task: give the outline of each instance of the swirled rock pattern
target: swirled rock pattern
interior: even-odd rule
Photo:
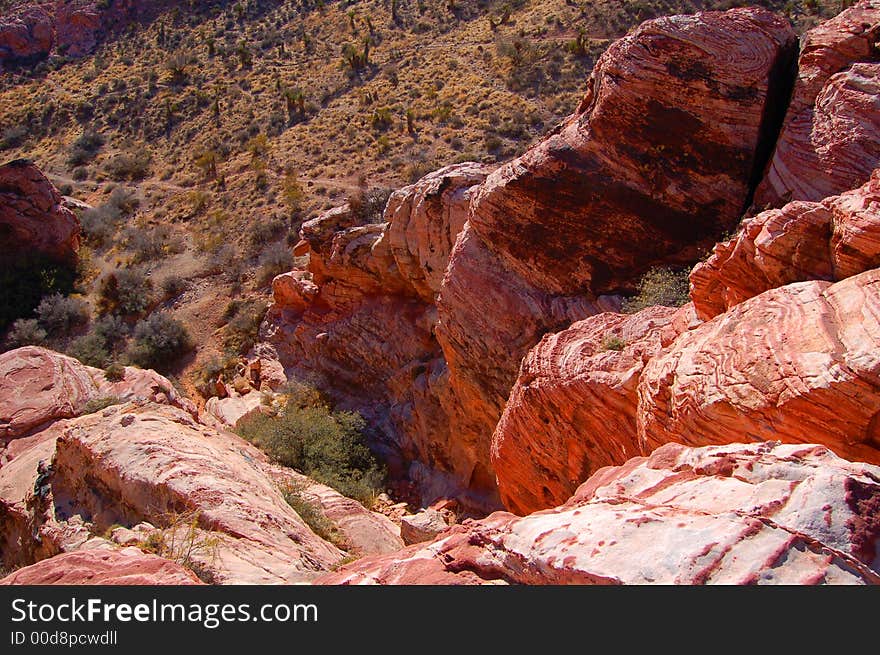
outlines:
[[[863,0],[857,4],[811,30],[804,36],[798,64],[798,76],[780,137],[764,178],[754,195],[757,208],[771,206],[779,207],[791,200],[817,201],[863,184],[880,162],[880,64],[876,64],[880,34],[880,1]]]
[[[596,63],[582,104],[558,132],[490,175],[474,197],[471,224],[478,237],[507,267],[545,292],[564,295],[587,290],[595,295],[630,289],[639,276],[654,265],[686,264],[738,220],[750,194],[750,186],[763,167],[767,138],[772,139],[778,118],[772,114],[785,103],[793,71],[797,40],[787,21],[758,7],[654,19],[611,45]]]
[[[811,280],[839,280],[880,266],[880,170],[873,173],[869,181],[860,187],[837,196],[825,198],[821,203],[794,201],[779,209],[769,210],[745,221],[739,233],[731,240],[717,244],[709,258],[695,267],[690,276],[692,297],[699,317],[707,320],[764,291],[793,282]]]
[[[417,544],[391,556],[365,558],[318,579],[320,584],[474,584],[497,583],[554,584],[870,584],[880,583],[880,523],[876,520],[880,493],[880,467],[841,460],[822,446],[764,443],[695,448],[670,443],[647,457],[634,458],[620,467],[600,469],[566,504],[521,518],[503,511],[453,527],[430,544]]]
[[[519,515],[560,505],[570,498],[579,485],[601,467],[618,464],[638,455],[646,455],[638,439],[636,419],[638,398],[636,390],[640,375],[647,361],[668,346],[689,324],[693,308],[651,307],[634,314],[603,313],[573,324],[570,328],[544,337],[523,359],[518,378],[493,436],[491,456],[505,508]]]
[[[86,366],[75,359],[44,348],[27,346],[0,354],[0,443],[23,436],[55,420],[78,416],[90,401],[105,397],[115,401],[138,398],[178,406],[194,415],[196,410],[191,401],[179,395],[171,382],[154,371],[125,366],[122,379],[109,382],[102,370]]]
[[[796,283],[762,293],[679,337],[666,352],[653,358],[644,369],[639,382],[639,435],[648,450],[672,441],[694,445],[742,440],[779,440],[790,443],[821,442],[844,458],[880,464],[880,270],[874,269],[833,284],[819,281]]]
[[[135,547],[121,548],[107,547],[64,553],[18,570],[0,580],[0,585],[193,585],[202,583],[193,573],[175,562],[144,552]]]

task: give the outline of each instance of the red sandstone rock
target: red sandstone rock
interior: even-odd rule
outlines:
[[[186,585],[202,584],[194,574],[175,562],[143,552],[136,548],[130,547],[121,549],[109,548],[97,548],[61,554],[18,570],[0,580],[0,585]]]
[[[5,60],[24,59],[46,56],[54,45],[53,20],[46,7],[40,6],[32,6],[16,12],[0,17],[0,71]]]
[[[666,352],[649,361],[639,381],[639,434],[645,448],[652,449],[669,441],[697,445],[744,440],[778,440],[789,443],[823,443],[842,457],[880,464],[880,435],[877,418],[880,414],[880,268],[848,278],[835,284],[817,281],[796,283],[760,294],[710,321],[680,336]]]
[[[811,30],[804,36],[798,64],[798,75],[781,134],[766,174],[755,195],[755,205],[760,208],[768,205],[778,207],[791,200],[817,201],[853,188],[865,182],[872,171],[880,165],[880,65],[873,63],[876,59],[876,44],[880,34],[880,1],[864,0]]]
[[[28,346],[0,354],[0,441],[5,441],[22,436],[52,421],[77,416],[82,412],[88,402],[99,398],[140,399],[175,405],[193,414],[197,411],[192,403],[178,394],[171,382],[154,371],[125,366],[123,379],[116,382],[107,381],[102,370],[85,366],[75,359],[43,348]]]
[[[394,192],[389,199],[386,214],[389,225],[387,235],[398,270],[426,303],[433,303],[439,290],[455,240],[468,218],[471,198],[478,184],[482,183],[492,169],[486,165],[469,162],[446,167],[427,175],[416,183]]]
[[[880,467],[844,461],[821,446],[765,443],[691,449],[673,443],[645,458],[634,458],[621,467],[600,469],[565,505],[521,518],[504,512],[456,526],[432,543],[414,545],[394,555],[365,558],[318,579],[319,584],[479,584],[483,583],[580,584],[877,584],[880,580],[880,556],[876,510],[880,497]]]
[[[766,135],[765,113],[785,101],[788,71],[796,52],[796,38],[787,21],[765,10],[753,7],[650,20],[610,46],[596,63],[582,104],[557,132],[490,175],[475,196],[470,224],[478,237],[512,271],[549,294],[568,294],[587,291],[595,295],[631,289],[641,274],[653,266],[686,264],[740,218],[756,168],[763,165],[759,152]]]
[[[61,195],[37,167],[26,160],[17,160],[0,166],[0,252],[6,256],[27,252],[38,252],[60,260],[74,260],[79,246],[80,224],[74,213],[64,206]]]
[[[603,313],[573,324],[570,328],[543,338],[523,360],[517,381],[493,436],[492,461],[504,506],[514,513],[525,514],[561,504],[571,496],[579,485],[601,467],[620,464],[637,455],[645,455],[637,435],[637,383],[646,363],[670,344],[688,325],[693,314],[692,308],[651,307],[632,315]]]
[[[318,292],[318,287],[309,279],[310,275],[304,271],[292,271],[275,277],[272,282],[273,299],[275,306],[280,309],[298,312],[303,312],[311,304]]]
[[[880,169],[868,181],[857,189],[824,199],[821,203],[795,201],[778,210],[769,210],[745,221],[741,230],[732,240],[716,245],[712,255],[691,272],[691,294],[699,316],[707,320],[764,291],[793,282],[816,279],[839,280],[880,266]]]

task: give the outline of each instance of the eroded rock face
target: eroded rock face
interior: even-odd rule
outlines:
[[[864,0],[808,32],[804,37],[798,64],[798,76],[780,137],[766,174],[755,195],[755,204],[759,209],[768,206],[779,207],[791,200],[817,201],[853,188],[865,182],[872,171],[880,165],[880,68],[877,45],[880,34],[880,1]]]
[[[697,448],[669,444],[646,458],[634,458],[621,467],[601,469],[563,506],[521,518],[504,512],[454,527],[430,544],[419,544],[389,556],[363,559],[317,580],[323,584],[480,584],[491,583],[564,584],[875,584],[880,582],[880,557],[876,511],[880,496],[880,468],[840,459],[821,446],[763,443]]]
[[[255,463],[244,441],[199,425],[187,414],[175,408],[149,404],[141,407],[130,405],[116,406],[69,423],[57,440],[51,484],[56,516],[62,519],[78,514],[90,521],[99,534],[113,524],[134,525],[144,520],[158,527],[186,530],[187,526],[175,527],[175,516],[197,511],[196,540],[205,546],[193,558],[212,580],[223,583],[281,583],[305,579],[341,559],[341,552],[315,535],[282,498],[277,488]]]
[[[0,585],[186,585],[203,584],[194,574],[177,563],[144,552],[137,548],[131,547],[119,549],[107,547],[72,552],[61,554],[20,569],[0,580]]]
[[[699,317],[707,320],[764,291],[798,281],[815,280],[839,280],[880,266],[880,171],[875,171],[870,180],[857,189],[816,202],[794,201],[779,209],[769,210],[746,220],[734,239],[717,244],[709,258],[695,267],[690,276],[692,297]]]
[[[195,415],[195,405],[179,395],[171,382],[154,371],[125,366],[123,378],[116,382],[107,381],[103,370],[86,366],[75,359],[44,348],[27,346],[0,354],[0,443],[6,444],[9,440],[21,437],[55,420],[78,416],[90,401],[102,398],[112,398],[116,401],[136,398],[174,405]]]
[[[425,302],[433,303],[440,288],[456,238],[468,219],[471,198],[477,185],[483,182],[492,170],[488,165],[467,162],[446,167],[427,175],[416,183],[393,193],[389,200],[386,215],[389,225],[387,236],[399,271]]]
[[[880,343],[880,270],[871,270],[834,284],[818,281],[796,283],[760,294],[710,321],[680,336],[666,352],[649,361],[639,381],[639,435],[648,450],[671,441],[696,445],[744,440],[779,440],[790,443],[823,443],[843,458],[880,464]]]
[[[559,295],[587,291],[595,295],[631,289],[638,277],[651,266],[685,264],[740,218],[756,173],[763,167],[761,139],[773,138],[772,109],[785,103],[796,50],[796,38],[787,21],[763,9],[747,8],[653,19],[610,46],[596,64],[581,105],[558,132],[490,175],[474,198],[471,225],[482,242],[513,271],[547,293]]]
[[[61,195],[40,170],[27,160],[16,160],[0,167],[0,256],[6,257],[25,252],[37,252],[62,261],[75,261],[80,239],[80,224],[74,213],[65,207]]]
[[[28,59],[47,56],[54,43],[53,26],[53,20],[47,9],[41,6],[33,6],[0,18],[0,67],[5,60]]]
[[[583,481],[600,468],[620,463],[638,455],[646,455],[638,438],[636,421],[638,398],[636,390],[640,375],[649,359],[668,347],[679,334],[688,328],[693,312],[692,308],[651,307],[634,314],[603,313],[576,323],[561,332],[545,336],[523,359],[518,378],[493,436],[491,456],[502,500],[506,508],[518,514],[525,514],[559,505],[566,501]]]

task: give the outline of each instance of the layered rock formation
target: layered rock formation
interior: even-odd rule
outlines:
[[[134,529],[114,528],[112,538],[125,546],[136,544],[197,571],[202,579],[223,583],[279,583],[309,580],[347,555],[312,532],[282,496],[282,489],[295,480],[302,496],[343,534],[350,554],[387,553],[403,546],[396,524],[332,490],[290,470],[271,464],[263,453],[234,435],[199,422],[193,404],[177,396],[169,382],[154,372],[126,367],[124,380],[111,383],[104,379],[103,372],[42,348],[26,347],[0,355],[0,400],[8,442],[0,469],[0,552],[5,566],[25,565],[64,553],[110,547],[105,535],[116,525]],[[111,406],[89,409],[89,399],[114,398]],[[38,575],[56,576],[54,565],[46,565]],[[99,561],[94,574],[104,575]]]
[[[61,195],[40,170],[27,160],[16,160],[0,166],[0,256],[5,257],[22,253],[41,253],[57,260],[70,261],[75,259],[80,239],[80,224],[74,213],[65,207]]]
[[[647,455],[637,437],[637,387],[640,375],[649,359],[661,352],[689,325],[692,308],[652,307],[631,315],[604,313],[573,324],[570,328],[544,337],[523,360],[518,378],[494,434],[491,454],[502,500],[509,510],[522,514],[559,505],[566,501],[583,481],[600,468],[627,460],[637,455]]]
[[[467,502],[487,510],[498,504],[495,474],[489,457],[491,437],[515,380],[520,360],[543,335],[600,312],[618,310],[620,300],[605,292],[631,289],[642,272],[656,264],[684,264],[739,218],[767,155],[766,143],[782,119],[773,110],[783,104],[790,87],[796,38],[786,22],[766,11],[752,8],[652,20],[614,45],[599,59],[581,107],[559,130],[519,158],[493,172],[471,164],[446,168],[391,196],[382,225],[363,225],[344,207],[303,225],[302,236],[310,250],[309,275],[300,272],[275,280],[275,301],[263,333],[290,372],[310,377],[378,424],[386,457],[398,461],[397,471],[421,483],[424,503],[439,495],[471,495]]]
[[[746,440],[779,440],[791,443],[823,443],[839,455],[854,460],[880,463],[880,286],[880,268],[833,283],[818,281],[796,283],[763,293],[679,337],[667,351],[653,358],[646,366],[639,381],[638,436],[649,451],[670,441],[695,445]]]
[[[880,37],[880,1],[863,0],[856,5],[811,30],[804,36],[798,64],[798,76],[780,137],[766,174],[755,195],[755,204],[759,209],[768,206],[779,207],[791,200],[816,201],[861,185],[880,164],[880,100],[877,95],[880,90],[880,55],[877,44]]]
[[[0,585],[191,585],[202,583],[193,573],[176,563],[131,547],[120,549],[104,547],[61,554],[20,569],[0,580]]]
[[[174,405],[194,415],[196,410],[192,402],[180,396],[170,381],[154,371],[125,367],[121,380],[109,381],[102,370],[84,365],[77,360],[44,348],[28,346],[0,354],[0,445],[5,446],[10,440],[22,437],[58,419],[75,417],[82,413],[90,401],[102,399],[115,402],[132,399],[140,399]]]
[[[874,172],[869,181],[857,189],[817,202],[793,201],[780,209],[769,210],[745,221],[741,229],[733,239],[716,245],[711,256],[691,272],[691,293],[698,315],[707,320],[764,291],[797,281],[814,280],[838,280],[880,266],[880,170]]]
[[[880,467],[843,461],[823,447],[764,443],[692,449],[670,443],[647,458],[636,458],[619,467],[599,470],[565,505],[522,518],[503,512],[454,527],[432,543],[414,545],[392,556],[366,558],[319,579],[322,584],[475,584],[498,583],[553,584],[868,584],[880,583],[880,525],[876,519],[880,498]]]

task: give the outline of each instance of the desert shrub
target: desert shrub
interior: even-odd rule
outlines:
[[[304,485],[294,483],[290,483],[280,488],[283,497],[288,504],[312,530],[318,536],[344,550],[349,548],[344,536],[336,525],[323,514],[317,506],[303,495]]]
[[[72,176],[73,180],[78,181],[85,181],[88,177],[88,168],[84,166],[78,166],[72,170]]]
[[[202,520],[200,510],[192,510],[184,512],[171,512],[163,516],[161,521],[165,527],[151,532],[142,541],[137,544],[140,549],[174,561],[191,570],[205,582],[212,583],[210,571],[205,568],[213,565],[216,560],[220,542],[217,536],[199,527]]]
[[[615,335],[607,335],[603,340],[601,346],[602,350],[606,350],[622,351],[627,345],[625,340]]]
[[[379,223],[383,222],[384,216],[384,211],[393,189],[381,187],[368,190],[359,189],[352,194],[348,200],[350,208],[353,214],[358,217],[361,223]]]
[[[81,415],[86,415],[95,413],[107,408],[107,407],[125,402],[122,398],[115,396],[103,396],[89,400],[84,406],[81,412]]]
[[[331,410],[328,405],[313,399],[306,404],[301,402],[308,395],[300,394],[299,399],[288,397],[283,409],[275,416],[257,414],[242,420],[237,429],[239,434],[259,447],[279,463],[301,471],[316,480],[333,487],[342,493],[369,505],[384,480],[384,473],[366,444],[364,433],[366,425],[364,419],[357,413]]]
[[[109,243],[117,231],[123,217],[130,215],[138,208],[139,200],[134,193],[122,187],[116,187],[111,193],[107,201],[101,205],[84,211],[81,217],[81,224],[85,235],[90,244],[99,248]]]
[[[152,281],[139,271],[135,269],[120,269],[106,275],[100,282],[98,306],[99,311],[103,314],[142,315],[150,305],[153,287]]]
[[[71,146],[70,153],[67,160],[67,164],[72,167],[80,166],[93,160],[105,142],[104,137],[99,133],[93,130],[86,130],[82,135],[75,140]]]
[[[263,286],[267,284],[276,276],[292,269],[293,265],[293,256],[291,250],[283,243],[277,242],[269,245],[259,257],[259,268],[257,278],[258,286]]]
[[[184,325],[166,313],[158,312],[137,323],[133,331],[132,340],[127,350],[127,355],[131,362],[143,368],[152,368],[158,370],[166,369],[192,348],[192,343],[189,335]]]
[[[107,161],[104,167],[107,174],[117,181],[128,180],[134,181],[142,179],[148,176],[152,159],[152,155],[147,149],[140,149],[136,150],[119,152]]]
[[[73,291],[77,273],[76,267],[35,253],[23,253],[0,258],[0,331],[4,330],[16,319],[33,317],[33,313],[44,296],[55,293],[67,295]]]
[[[26,125],[17,125],[6,128],[0,135],[0,151],[17,147],[23,143],[27,139],[28,133],[28,129]]]
[[[112,361],[112,357],[107,347],[106,340],[100,335],[92,332],[74,339],[66,350],[67,354],[77,359],[87,365],[102,369]]]
[[[105,347],[112,353],[116,353],[123,349],[128,337],[130,330],[128,323],[120,316],[112,315],[106,315],[97,320],[93,325],[91,332],[103,340]]]
[[[624,302],[623,311],[627,313],[634,313],[648,307],[658,305],[677,307],[681,306],[689,302],[689,270],[675,271],[668,268],[655,268],[648,271],[640,280],[637,294]]]
[[[113,382],[122,381],[125,377],[125,367],[121,364],[113,362],[107,366],[104,371],[104,376],[107,381]]]
[[[160,259],[165,256],[171,242],[172,230],[169,225],[158,225],[151,228],[132,227],[125,230],[123,237],[126,248],[134,254],[134,262],[138,263]]]
[[[13,323],[10,331],[6,339],[6,344],[8,348],[16,348],[31,345],[43,345],[46,343],[48,336],[45,330],[40,327],[36,319],[18,319]]]
[[[259,248],[270,242],[278,236],[285,229],[285,224],[281,219],[274,217],[261,218],[250,225],[249,239],[251,246]]]
[[[223,341],[224,348],[228,353],[242,354],[248,351],[256,342],[260,326],[268,306],[265,301],[259,300],[242,303],[238,303],[230,316],[227,324]],[[229,306],[226,313],[229,314]]]
[[[171,275],[163,280],[162,285],[162,290],[165,297],[170,299],[178,296],[186,290],[188,285],[185,279],[178,275]]]
[[[36,310],[37,319],[41,327],[52,337],[59,338],[67,337],[75,327],[87,324],[89,320],[89,306],[87,302],[79,298],[69,297],[56,293],[44,297],[41,301]]]

